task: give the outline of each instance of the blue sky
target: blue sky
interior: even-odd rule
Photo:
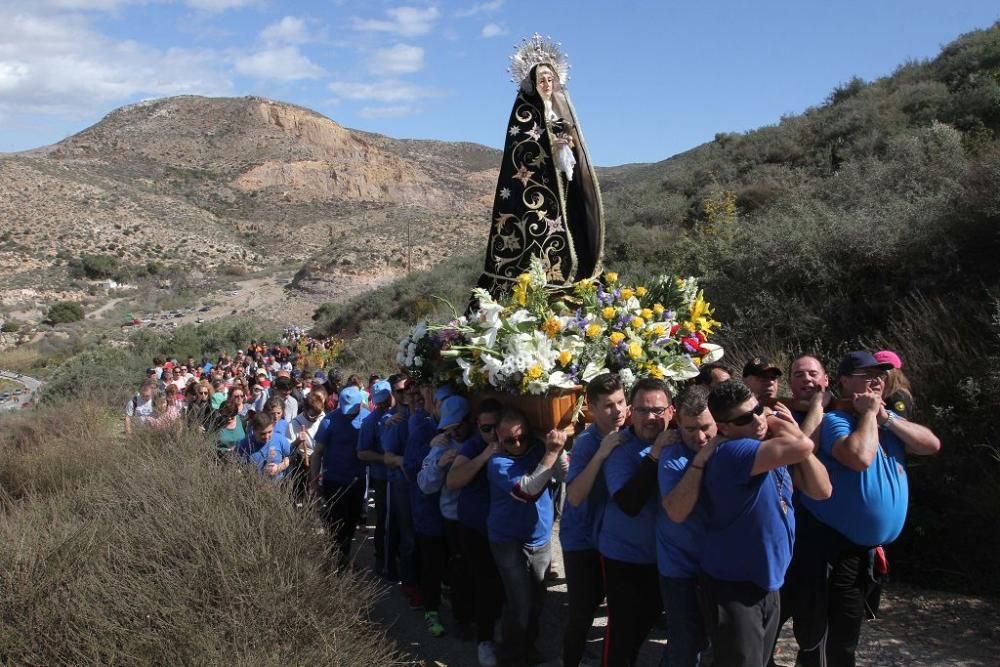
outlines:
[[[771,123],[821,102],[835,86],[857,75],[869,80],[889,74],[906,60],[930,58],[961,33],[990,26],[1000,18],[997,0],[843,0],[836,2],[777,0],[656,1],[612,2],[589,0],[434,2],[226,0],[0,0],[0,151],[15,151],[53,143],[88,126],[116,107],[147,98],[184,94],[236,96],[253,94],[307,106],[347,126],[397,137],[471,141],[500,147],[515,91],[506,69],[515,42],[537,31],[561,42],[573,65],[569,88],[593,159],[600,165],[658,161],[711,139],[718,132],[743,131]]]

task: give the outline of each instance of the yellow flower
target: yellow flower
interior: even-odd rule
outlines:
[[[618,278],[618,274],[615,272],[605,272],[604,276],[607,283],[611,284],[617,282]]]
[[[520,306],[524,306],[526,304],[527,296],[527,291],[525,286],[519,284],[514,287],[513,292],[513,298],[515,302]]]
[[[609,320],[615,317],[616,312],[615,308],[611,307],[612,306],[608,306],[602,309],[601,314],[603,318]]]
[[[633,341],[628,344],[628,348],[627,352],[629,357],[634,360],[638,359],[642,356],[643,352],[642,346],[639,342]]]
[[[536,364],[527,369],[526,376],[531,380],[536,380],[542,377],[543,371],[542,367],[540,365]]]
[[[635,317],[631,320],[630,324],[633,329],[640,329],[644,326],[645,322],[642,317]]]
[[[678,277],[675,282],[678,289],[684,289],[685,285],[685,280],[682,278]]]
[[[643,286],[638,286],[635,290],[636,296],[641,297],[645,296],[648,292],[647,288]]]
[[[665,311],[665,309],[663,305],[659,303],[655,303],[653,307],[653,311],[657,316],[661,316]]]
[[[527,288],[531,283],[531,277],[529,273],[523,273],[518,276],[517,281],[520,286]]]
[[[630,288],[623,288],[620,292],[621,299],[626,300],[630,299],[634,295],[634,291]]]
[[[559,355],[559,363],[563,366],[567,366],[572,359],[572,353],[567,350],[562,350]]]
[[[542,331],[550,338],[554,338],[562,329],[560,322],[556,317],[550,316],[545,321],[542,326]]]
[[[625,336],[623,333],[617,331],[612,333],[609,337],[613,345],[617,346],[620,343],[624,340]]]
[[[664,375],[661,369],[658,364],[651,362],[647,365],[647,371],[650,377],[657,379],[663,379]]]
[[[712,327],[720,324],[712,318],[712,311],[709,303],[704,300],[703,292],[699,291],[695,300],[692,304],[690,310],[690,321],[685,324],[687,329],[692,332],[700,330],[707,335],[712,334]]]
[[[648,308],[643,308],[640,313],[641,317],[647,320],[652,320],[654,315],[652,310]]]
[[[667,332],[666,328],[663,324],[659,324],[652,328],[652,335],[658,338],[665,336]]]
[[[602,331],[602,326],[596,323],[592,323],[587,326],[585,333],[587,337],[597,337]]]

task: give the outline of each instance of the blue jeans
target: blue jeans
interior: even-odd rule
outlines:
[[[538,547],[531,547],[515,542],[491,542],[490,546],[504,587],[506,603],[503,609],[503,644],[500,658],[513,663],[527,654],[534,653],[539,630],[539,622],[546,592],[545,575],[551,560],[550,541]]]
[[[407,480],[393,480],[388,483],[389,487],[389,500],[388,523],[386,534],[387,543],[386,558],[391,559],[395,550],[391,547],[398,546],[398,570],[401,582],[405,585],[411,586],[417,584],[416,538],[413,525],[408,484]],[[387,572],[393,570],[390,560],[386,568]]]
[[[702,663],[702,654],[708,646],[701,607],[699,601],[697,579],[666,577],[661,574],[659,579],[661,595],[666,615],[667,631],[667,642],[659,667],[696,667]]]

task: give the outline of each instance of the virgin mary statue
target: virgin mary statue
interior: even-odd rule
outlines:
[[[518,275],[528,271],[532,257],[538,257],[546,271],[550,284],[566,287],[579,280],[600,275],[604,241],[603,211],[598,183],[574,109],[565,86],[570,66],[559,46],[537,34],[524,40],[512,58],[510,70],[518,89],[509,121],[494,202],[484,268],[478,284],[495,297],[511,288]]]

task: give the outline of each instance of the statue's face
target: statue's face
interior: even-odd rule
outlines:
[[[536,86],[537,93],[543,98],[548,99],[552,94],[555,82],[555,75],[551,68],[543,65],[538,67],[535,72]]]

